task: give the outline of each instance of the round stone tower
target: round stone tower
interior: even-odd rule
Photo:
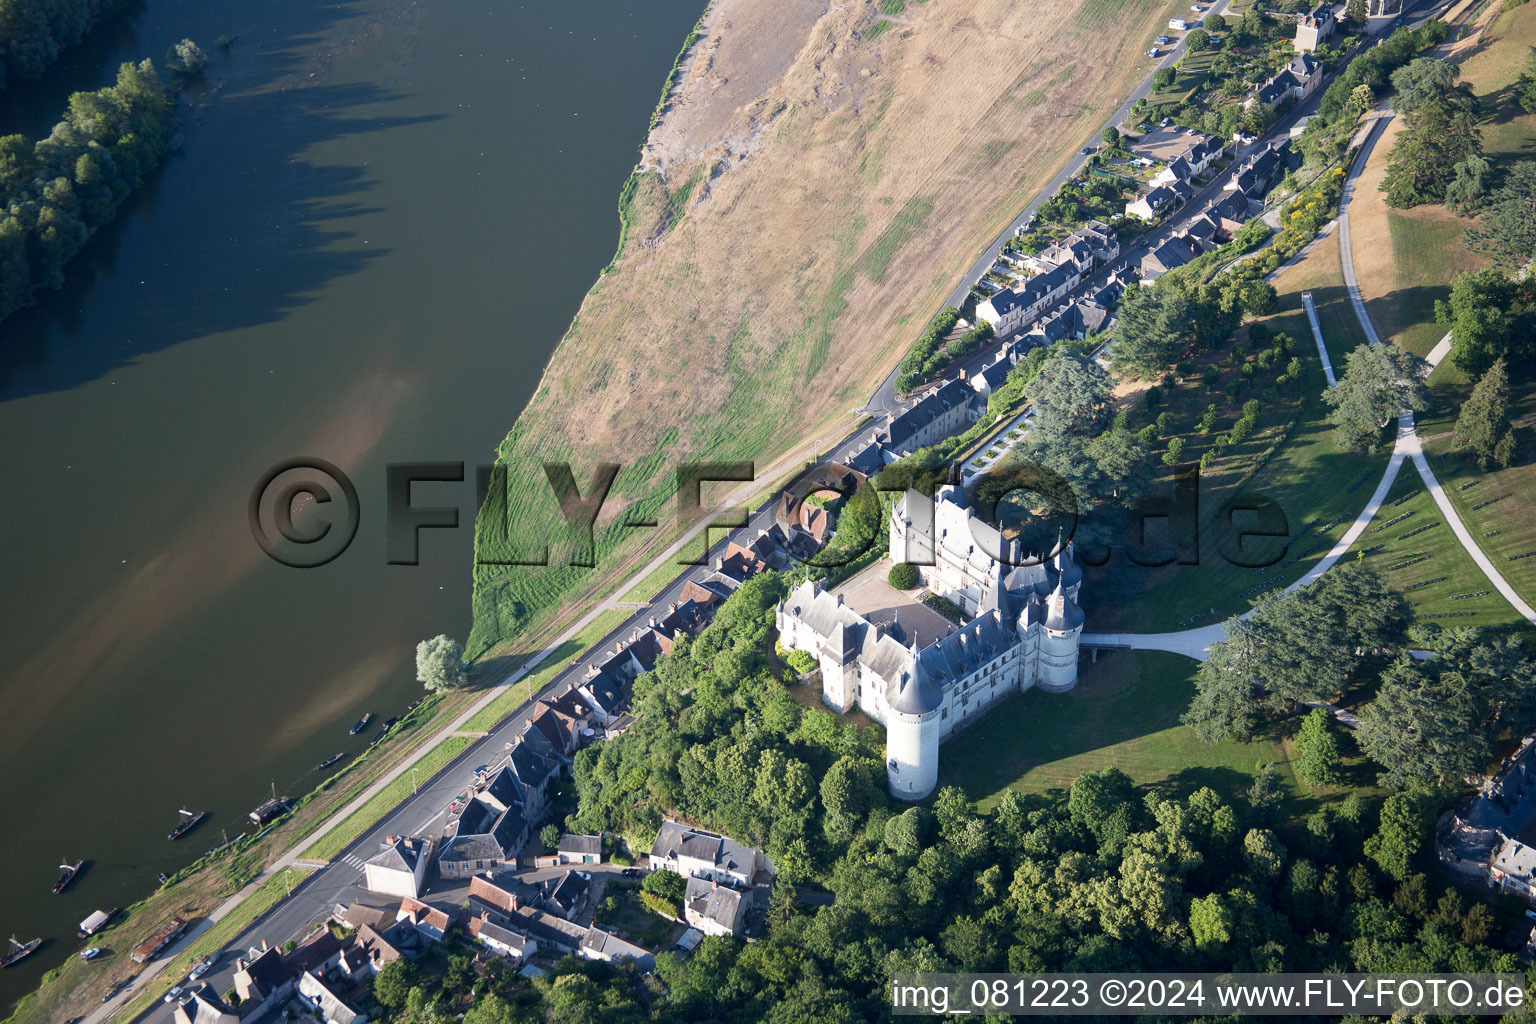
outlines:
[[[1047,601],[1046,615],[1040,635],[1038,686],[1048,692],[1066,692],[1076,684],[1080,640],[1084,619],[1083,612],[1064,589],[1059,576],[1057,585]]]
[[[915,642],[909,651],[911,666],[887,686],[886,699],[890,712],[885,723],[887,734],[887,763],[889,792],[898,799],[914,801],[926,798],[936,787],[939,756],[940,711],[943,700],[942,690],[930,677],[922,665]]]

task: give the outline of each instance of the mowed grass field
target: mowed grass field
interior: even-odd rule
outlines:
[[[1067,788],[1080,774],[1112,766],[1124,771],[1134,782],[1180,796],[1207,785],[1228,801],[1240,800],[1264,765],[1280,765],[1293,814],[1335,794],[1332,790],[1313,791],[1297,781],[1290,769],[1281,735],[1247,742],[1204,743],[1178,720],[1194,694],[1195,662],[1183,656],[1159,652],[1105,651],[1094,661],[1083,661],[1077,686],[1066,694],[1050,694],[1034,689],[1006,699],[943,746],[939,785],[958,785],[971,798],[990,808],[1010,787],[1026,794]]]
[[[1382,575],[1392,587],[1407,596],[1418,620],[1436,622],[1446,627],[1467,626],[1492,627],[1521,626],[1524,621],[1495,590],[1452,533],[1411,461],[1406,460],[1385,504],[1345,558],[1359,558]]]
[[[1446,297],[1457,273],[1487,266],[1486,258],[1465,244],[1465,231],[1473,222],[1436,205],[1401,211],[1388,209],[1379,188],[1396,134],[1396,122],[1382,135],[1362,176],[1350,212],[1357,273],[1370,315],[1383,337],[1423,356],[1444,336],[1447,328],[1434,322],[1434,301]],[[1454,448],[1451,429],[1472,385],[1448,359],[1430,375],[1433,407],[1416,418],[1428,461],[1477,544],[1526,602],[1536,602],[1536,555],[1522,558],[1536,549],[1536,398],[1529,381],[1513,380],[1509,395],[1521,450],[1514,467],[1484,471]],[[1527,64],[1530,44],[1536,43],[1536,5],[1527,4],[1497,13],[1481,36],[1469,36],[1452,53],[1479,99],[1484,152],[1496,169],[1518,160],[1536,159],[1536,118],[1520,109],[1511,88]],[[1366,559],[1383,567],[1426,553],[1427,559],[1390,575],[1404,587],[1445,575],[1445,584],[1426,585],[1408,593],[1420,615],[1444,615],[1446,624],[1508,624],[1519,617],[1497,594],[1448,603],[1449,596],[1493,588],[1444,525]],[[1417,512],[1415,520],[1441,519],[1426,493],[1400,506]],[[1405,466],[1392,500],[1403,497],[1403,488],[1423,486],[1411,466]]]
[[[1288,333],[1297,343],[1293,354],[1303,362],[1300,404],[1290,411],[1278,400],[1260,417],[1259,430],[1242,444],[1230,447],[1201,477],[1200,513],[1202,520],[1200,564],[1147,569],[1116,557],[1112,572],[1128,575],[1139,594],[1089,606],[1090,629],[1158,632],[1208,624],[1246,610],[1260,591],[1288,584],[1303,575],[1343,534],[1373,492],[1387,463],[1386,453],[1367,457],[1337,450],[1321,396],[1327,384],[1301,301],[1302,292],[1311,291],[1336,370],[1341,369],[1344,353],[1363,340],[1342,283],[1336,238],[1322,238],[1306,257],[1279,274],[1277,311],[1261,321],[1275,333]],[[1280,541],[1244,542],[1245,565],[1234,564],[1223,555],[1221,532],[1228,522],[1240,530],[1252,519],[1219,515],[1223,507],[1241,497],[1261,496],[1275,502],[1284,514],[1288,533],[1282,554]],[[1195,461],[1214,443],[1217,432],[1200,436],[1186,414],[1180,435],[1186,439],[1185,460]],[[1197,414],[1207,402],[1225,399],[1206,392],[1195,381],[1189,407]],[[1240,401],[1259,396],[1259,387],[1240,395]],[[1182,384],[1166,407],[1177,408]],[[1218,429],[1229,427],[1233,419],[1224,415]]]

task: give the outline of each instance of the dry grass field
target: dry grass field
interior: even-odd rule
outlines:
[[[474,654],[508,653],[515,634],[525,642],[556,613],[609,588],[672,531],[622,526],[639,518],[668,522],[677,463],[687,459],[768,461],[818,438],[833,439],[857,423],[856,412],[939,306],[961,271],[1078,146],[1094,137],[1110,111],[1149,70],[1139,54],[1179,4],[1141,0],[1072,0],[1047,6],[999,0],[784,5],[783,19],[767,19],[732,0],[706,15],[697,49],[686,58],[668,107],[620,204],[626,239],[611,271],[596,282],[544,373],[543,383],[497,452],[509,469],[506,493],[494,487],[478,523],[477,544],[482,563],[542,545],[561,521],[539,463],[569,458],[584,488],[599,461],[624,464],[598,526],[597,570],[476,565]]]

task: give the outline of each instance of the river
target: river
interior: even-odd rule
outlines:
[[[365,711],[397,715],[416,695],[413,646],[428,635],[468,633],[473,482],[416,484],[415,505],[458,506],[460,529],[422,531],[419,566],[385,564],[384,465],[408,461],[485,462],[531,394],[544,363],[617,240],[616,194],[633,164],[662,81],[703,0],[538,0],[509,4],[387,0],[327,4],[282,0],[237,8],[174,0],[149,0],[67,53],[45,80],[0,92],[0,132],[46,133],[72,90],[107,85],[119,61],[160,55],[181,36],[200,41],[212,60],[181,106],[183,144],[69,268],[66,287],[0,324],[0,464],[4,625],[0,629],[0,809],[9,840],[0,895],[0,934],[51,939],[44,951],[0,977],[0,1001],[7,1005],[80,945],[73,929],[92,909],[129,905],[239,824],[270,788],[297,797],[318,781],[311,768],[330,753],[364,748],[346,729]],[[267,468],[295,456],[317,456],[343,468],[358,485],[362,523],[350,549],[320,569],[288,568],[264,557],[247,527],[247,495]],[[182,806],[211,810],[211,820],[176,845],[164,838]],[[49,894],[61,858],[89,865],[63,897]]]

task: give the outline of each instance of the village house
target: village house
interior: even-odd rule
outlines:
[[[177,1004],[172,1013],[173,1024],[239,1024],[240,1018],[234,1013],[219,999],[210,986],[205,984],[185,995]]]
[[[567,833],[561,836],[557,849],[559,864],[601,864],[603,839],[602,835],[588,835]]]
[[[1184,198],[1176,184],[1169,185],[1157,185],[1127,202],[1124,211],[1125,215],[1149,222],[1153,221],[1175,208]]]
[[[974,393],[964,381],[956,380],[931,388],[907,411],[893,418],[884,429],[873,434],[865,450],[878,452],[880,463],[874,470],[960,430],[973,419]]]
[[[336,993],[319,972],[306,972],[300,976],[297,987],[298,999],[326,1024],[362,1024],[367,1020],[367,1016],[349,1004]]]
[[[1298,52],[1309,52],[1326,43],[1336,30],[1337,24],[1334,8],[1329,3],[1320,3],[1316,8],[1299,18],[1293,45]]]
[[[387,837],[380,850],[364,864],[364,888],[379,894],[401,897],[417,897],[422,892],[434,844],[430,837]]]
[[[741,891],[701,877],[689,877],[683,905],[686,923],[707,935],[738,935],[743,927],[747,905]]]
[[[651,951],[622,939],[610,932],[594,926],[588,929],[578,945],[577,954],[586,959],[613,962],[632,960],[642,972],[654,971],[655,959]]]
[[[520,963],[532,957],[538,949],[537,941],[529,936],[518,933],[497,924],[483,914],[471,919],[466,927],[469,936],[497,955],[515,963]]]
[[[1202,248],[1188,237],[1176,235],[1169,238],[1142,258],[1140,265],[1141,283],[1149,286],[1159,277],[1166,272],[1191,262],[1201,254]]]
[[[425,938],[440,943],[452,923],[452,919],[448,913],[412,897],[405,897],[402,901],[396,915],[397,922],[410,926]]]
[[[668,819],[662,825],[649,856],[651,870],[669,870],[684,876],[710,879],[740,886],[752,886],[760,873],[771,874],[771,867],[762,853],[754,848],[743,845],[728,837],[708,832]]]
[[[286,1000],[294,992],[295,978],[294,972],[284,961],[278,948],[269,946],[253,957],[243,957],[236,960],[232,983],[246,1017],[255,1016]]]
[[[568,871],[561,876],[545,883],[543,906],[550,911],[569,920],[574,920],[586,906],[591,883],[580,873],[575,871]]]
[[[1299,103],[1312,95],[1322,83],[1324,77],[1321,64],[1307,52],[1297,53],[1286,67],[1260,86],[1245,101],[1245,106],[1262,105],[1272,109],[1278,109],[1288,102]]]

